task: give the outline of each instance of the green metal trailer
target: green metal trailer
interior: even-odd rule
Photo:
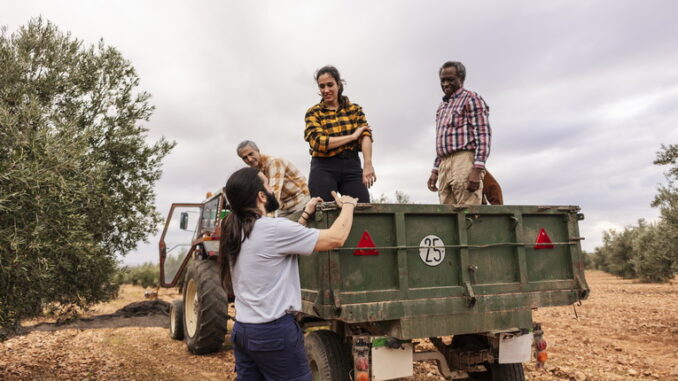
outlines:
[[[501,360],[503,346],[514,352],[522,352],[522,359],[534,352],[529,348],[534,341],[540,348],[545,346],[539,327],[535,331],[531,310],[541,307],[569,305],[588,297],[589,289],[585,281],[578,222],[582,217],[577,206],[470,206],[399,204],[362,204],[355,212],[353,227],[344,248],[300,258],[303,312],[302,323],[321,325],[329,323],[329,331],[322,334],[327,347],[354,349],[348,354],[337,351],[336,356],[348,356],[348,361],[338,365],[349,369],[334,369],[324,373],[337,375],[332,380],[360,380],[360,374],[367,373],[366,379],[386,379],[410,375],[412,360],[435,360],[447,378],[463,378],[471,375],[483,379],[522,379],[522,366]],[[412,353],[410,364],[397,371],[391,368],[407,359],[400,352],[413,350],[412,340],[431,338],[436,350],[429,353]],[[320,207],[311,225],[318,228],[328,228],[339,214],[334,203],[325,203]],[[385,343],[383,352],[393,352],[395,357],[384,355],[380,356],[388,365],[379,367],[375,362],[375,343]],[[318,357],[312,364],[317,375],[330,366]],[[364,361],[358,361],[361,356],[354,348],[358,342],[363,343]],[[510,342],[526,341],[522,335],[530,335],[529,344],[511,346]],[[450,344],[440,340],[445,336],[454,336]],[[359,362],[365,370],[357,369]]]
[[[414,361],[434,361],[446,379],[524,380],[522,363],[536,358],[539,364],[544,362],[546,345],[540,325],[532,321],[532,312],[535,308],[573,304],[588,297],[589,289],[585,281],[578,223],[583,217],[576,206],[470,206],[403,204],[359,204],[355,211],[353,227],[344,247],[299,258],[303,308],[297,319],[307,332],[305,342],[315,380],[330,381],[388,380],[412,375]],[[177,340],[183,338],[193,353],[207,353],[219,349],[226,329],[226,292],[217,289],[218,278],[214,260],[218,254],[218,227],[227,205],[220,193],[199,204],[173,204],[160,243],[161,283],[168,288],[183,282],[183,300],[172,304],[170,335]],[[328,228],[339,214],[335,203],[322,203],[309,224],[314,228]],[[183,232],[193,238],[168,238]],[[432,344],[416,345],[426,340]]]

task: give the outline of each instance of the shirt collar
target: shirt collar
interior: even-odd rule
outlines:
[[[442,98],[443,102],[446,102],[453,98],[456,98],[461,95],[461,93],[465,90],[462,85],[459,89],[449,96],[446,95]]]
[[[325,111],[333,111],[337,112],[343,108],[342,103],[343,102],[340,102],[338,108],[335,110],[328,108],[324,100],[320,100],[322,101],[319,103],[321,109]]]
[[[269,157],[268,155],[260,154],[260,170],[263,170],[265,167],[269,159]]]

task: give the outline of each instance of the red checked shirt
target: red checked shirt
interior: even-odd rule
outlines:
[[[433,172],[437,172],[441,159],[457,151],[467,150],[474,151],[474,167],[485,169],[485,163],[489,155],[491,139],[491,130],[489,122],[489,107],[479,94],[460,87],[448,100],[443,100],[436,112],[436,155]]]

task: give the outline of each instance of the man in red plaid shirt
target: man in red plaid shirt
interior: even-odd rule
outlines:
[[[482,183],[485,172],[485,163],[490,153],[491,131],[489,120],[489,108],[481,96],[474,92],[463,88],[466,72],[464,65],[460,62],[448,61],[441,68],[439,72],[440,81],[444,96],[436,114],[436,156],[428,184],[429,190],[439,192],[440,203],[445,204],[480,205],[482,200]]]
[[[288,160],[276,157],[261,154],[258,147],[253,141],[246,140],[237,145],[237,155],[249,166],[259,169],[267,178],[275,196],[280,205],[278,212],[278,217],[286,217],[294,213],[303,211],[305,206],[311,199],[305,176]]]

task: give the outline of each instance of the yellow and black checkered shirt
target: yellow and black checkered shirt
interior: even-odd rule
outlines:
[[[322,101],[308,109],[305,116],[305,128],[304,139],[309,143],[311,156],[316,157],[333,157],[346,150],[362,150],[359,143],[363,137],[368,137],[372,140],[372,134],[368,131],[363,132],[360,139],[346,144],[333,149],[328,149],[329,139],[331,137],[351,135],[358,128],[368,124],[365,116],[360,105],[348,102],[348,106],[341,106],[337,111],[326,108]]]

